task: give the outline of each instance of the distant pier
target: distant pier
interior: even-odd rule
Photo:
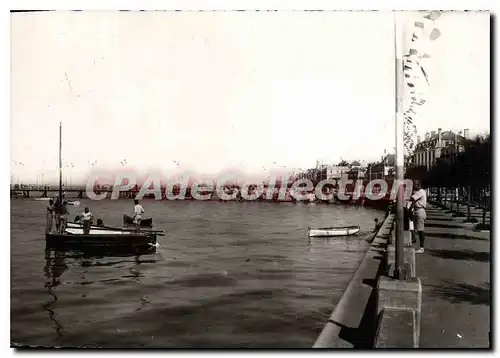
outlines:
[[[301,200],[301,202],[312,202],[320,204],[348,204],[362,206],[374,207],[384,209],[390,204],[390,189],[385,197],[377,200],[370,200],[363,191],[355,196],[353,188],[347,187],[342,196],[335,194],[333,199],[327,200],[322,200],[319,198],[314,198],[314,190],[308,192],[312,200]],[[58,187],[18,185],[20,186],[12,186],[10,190],[11,194],[11,198],[40,198],[57,197],[59,192]],[[279,186],[274,189],[271,188],[272,193],[268,198],[269,188],[265,188],[263,194],[254,201],[276,202],[299,202],[289,195],[289,187],[287,193],[284,197],[279,195]],[[76,186],[72,187],[63,188],[63,196],[70,198],[84,199],[88,198],[85,187]],[[134,199],[138,194],[141,189],[137,186],[128,190],[119,192],[118,198],[123,199]],[[113,187],[94,187],[93,191],[97,196],[106,192],[109,200],[113,191]],[[204,191],[200,187],[200,194],[206,195],[212,193],[212,195],[209,201],[227,201],[218,197],[216,190],[208,191]],[[187,186],[184,198],[179,200],[194,200],[191,194],[191,188]],[[166,188],[162,186],[161,190],[162,200],[167,200],[166,193]],[[228,201],[249,201],[238,194],[237,197]],[[225,191],[230,196],[236,188],[227,187]],[[180,194],[180,188],[174,186],[172,195]],[[153,194],[144,195],[144,199],[155,199]]]

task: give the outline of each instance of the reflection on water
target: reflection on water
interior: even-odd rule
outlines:
[[[156,260],[141,259],[141,255],[145,255],[154,254],[155,249],[135,249],[131,251],[122,249],[118,251],[95,250],[91,251],[63,250],[45,248],[45,258],[44,275],[46,279],[44,287],[48,289],[48,294],[52,297],[51,301],[43,305],[43,308],[49,313],[49,317],[52,322],[57,335],[56,342],[63,336],[63,327],[57,319],[57,315],[55,311],[55,305],[58,300],[56,287],[61,284],[60,277],[68,270],[67,259],[73,259],[78,261],[80,266],[84,268],[104,266],[111,266],[125,262],[123,261],[100,262],[96,260],[108,257],[133,257],[134,261],[137,266],[144,262],[153,264]],[[141,273],[137,268],[129,268],[130,275],[122,276],[136,278],[141,277]],[[92,281],[88,281],[86,276],[89,271],[86,269],[82,272],[80,284],[92,284]],[[137,310],[141,310],[145,305],[149,303],[144,297],[140,297],[141,305]]]
[[[50,319],[54,324],[58,339],[62,335],[61,331],[64,327],[56,320],[56,315],[52,307],[56,302],[58,298],[55,292],[55,288],[60,284],[59,278],[67,269],[67,265],[65,264],[64,257],[63,253],[58,252],[54,252],[53,259],[51,250],[45,250],[45,256],[46,264],[44,268],[44,272],[47,279],[45,283],[45,286],[48,290],[49,295],[54,299],[42,307],[49,312]]]
[[[84,346],[117,348],[168,347],[311,347],[367,249],[375,217],[382,218],[382,214],[369,209],[319,205],[271,205],[255,203],[167,203],[145,202],[144,206],[155,219],[155,227],[169,230],[156,251],[140,252],[64,251],[45,248],[43,236],[43,206],[33,201],[12,201],[12,259],[11,336],[14,343],[49,346]],[[353,223],[361,225],[362,231],[357,237],[341,238],[308,238],[307,226],[328,226]],[[89,203],[95,212],[115,213],[117,223],[129,203],[125,201]],[[105,220],[115,226],[111,216]]]

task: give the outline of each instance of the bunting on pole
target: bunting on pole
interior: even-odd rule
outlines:
[[[409,153],[413,150],[414,144],[413,138],[417,132],[417,128],[414,122],[415,115],[417,115],[416,106],[422,106],[425,102],[422,91],[417,92],[415,88],[420,88],[430,86],[429,78],[426,70],[424,69],[425,61],[431,57],[426,50],[429,43],[438,39],[441,35],[441,31],[435,26],[435,22],[441,15],[441,11],[425,11],[419,13],[421,18],[414,22],[409,51],[404,57],[403,65],[404,77],[406,83],[407,89],[411,94],[409,107],[404,113],[404,140],[405,150]]]

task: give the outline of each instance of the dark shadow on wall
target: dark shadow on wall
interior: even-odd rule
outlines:
[[[448,281],[444,281],[442,285],[433,287],[429,292],[431,297],[441,297],[453,303],[468,303],[476,305],[490,305],[491,301],[490,288],[490,284],[486,281],[481,287],[462,283],[457,283]]]
[[[448,250],[430,249],[426,250],[431,253],[434,257],[435,256],[446,259],[464,260],[484,262],[490,262],[490,252],[478,252],[471,250]]]

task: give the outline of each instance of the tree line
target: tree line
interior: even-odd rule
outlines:
[[[405,174],[406,178],[422,181],[424,188],[429,188],[436,197],[438,204],[448,209],[448,201],[450,210],[455,216],[467,216],[466,222],[476,222],[471,216],[470,207],[474,205],[483,209],[482,222],[476,228],[486,227],[486,213],[491,205],[491,175],[492,171],[491,154],[491,139],[490,135],[474,137],[465,141],[464,150],[454,155],[442,155],[429,170],[424,166],[408,166]],[[467,205],[467,213],[465,214],[460,211],[460,205]]]

